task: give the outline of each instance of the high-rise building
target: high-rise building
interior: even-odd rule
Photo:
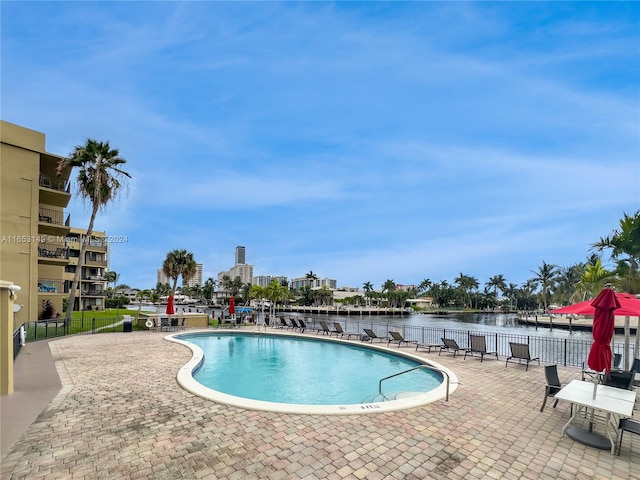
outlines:
[[[202,287],[203,283],[202,281],[203,279],[203,264],[197,262],[196,267],[196,272],[194,276],[190,279],[187,282],[183,281],[183,286],[193,287],[197,285]]]
[[[161,268],[157,270],[157,283],[163,284],[171,284],[170,281],[169,277],[165,274],[162,268]]]
[[[90,239],[86,239],[86,229],[71,227],[65,242],[69,262],[65,269],[65,291],[69,292],[72,286],[74,276],[79,260],[82,242],[87,243],[80,279],[80,290],[76,292],[74,310],[105,310],[107,281],[105,274],[108,269],[108,245],[105,232],[93,232]]]
[[[246,263],[245,252],[245,247],[243,246],[238,246],[236,247],[235,256],[235,265],[239,265],[244,264]]]

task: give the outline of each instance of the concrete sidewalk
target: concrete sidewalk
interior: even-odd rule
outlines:
[[[50,352],[49,340],[44,340],[29,343],[21,349],[14,363],[14,394],[0,396],[0,415],[1,420],[0,443],[0,457],[4,457],[13,445],[41,413],[60,390],[62,386]]]

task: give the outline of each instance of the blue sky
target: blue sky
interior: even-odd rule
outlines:
[[[111,268],[120,274],[120,282],[141,288],[155,287],[156,273],[169,250],[187,248],[204,267],[205,279],[233,266],[235,246],[244,245],[255,275],[304,276],[308,271],[337,280],[338,285],[360,287],[369,280],[378,289],[387,278],[402,284],[453,279],[461,273],[474,276],[482,285],[497,273],[520,286],[543,261],[565,267],[586,260],[591,244],[614,230],[623,214],[640,209],[640,4],[633,2],[477,2],[232,2],[1,2],[1,119],[46,133],[48,152],[64,156],[87,138],[106,140],[119,149],[132,176],[127,194],[100,214],[95,227],[127,241],[111,245]],[[87,226],[90,208],[74,198],[68,208],[74,225]]]

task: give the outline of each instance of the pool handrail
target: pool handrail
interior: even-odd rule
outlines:
[[[446,377],[446,394],[445,401],[448,401],[449,397],[450,376],[446,371],[433,366],[431,365],[423,364],[412,368],[383,378],[379,382],[379,395],[382,395],[382,389],[381,389],[383,381],[421,368],[426,368],[431,370],[436,371],[442,374]]]

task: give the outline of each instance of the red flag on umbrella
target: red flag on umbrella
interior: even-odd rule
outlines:
[[[591,303],[594,308],[594,318],[592,331],[594,342],[591,347],[587,361],[588,366],[596,372],[610,371],[612,362],[612,355],[610,345],[614,333],[615,323],[615,317],[614,310],[621,308],[617,298],[613,289],[605,288],[600,293]]]
[[[232,295],[229,300],[229,314],[231,315],[235,314],[235,299]]]
[[[168,302],[165,313],[168,314],[172,315],[175,313],[174,306],[174,299],[172,295],[171,294],[168,298]]]

